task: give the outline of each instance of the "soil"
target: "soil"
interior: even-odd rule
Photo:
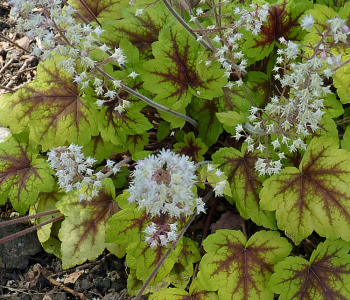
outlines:
[[[128,296],[126,289],[127,272],[123,259],[119,259],[107,251],[95,260],[68,270],[62,270],[61,260],[54,256],[43,251],[35,231],[0,244],[0,299],[19,300],[51,300],[84,299],[123,300],[132,298]],[[15,92],[23,85],[35,79],[36,75],[36,67],[39,62],[36,57],[28,55],[31,51],[22,50],[12,44],[13,42],[28,50],[35,41],[28,39],[22,32],[18,32],[15,26],[15,21],[9,17],[10,8],[6,1],[1,1],[0,7],[0,98],[4,93]],[[29,222],[0,227],[0,239],[32,226]],[[10,219],[19,215],[11,209],[10,202],[0,206],[0,222]]]

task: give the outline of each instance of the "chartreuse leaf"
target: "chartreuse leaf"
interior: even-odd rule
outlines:
[[[179,24],[173,21],[168,21],[159,34],[159,41],[152,43],[152,51],[155,58],[144,63],[144,71],[142,75],[144,80],[144,88],[158,95],[154,99],[154,100],[176,111],[185,113],[185,108],[190,102],[193,94],[200,98],[209,99],[222,96],[222,89],[228,80],[223,77],[224,71],[220,69],[220,65],[217,61],[208,68],[212,70],[212,76],[204,81],[199,77],[196,71],[196,60],[201,48],[200,44]],[[185,121],[171,115],[161,112],[162,117],[167,121],[171,122],[172,127],[179,127],[183,126]]]
[[[331,299],[333,300],[350,299],[350,258],[349,251],[350,247],[348,243],[342,240],[328,240],[319,244],[313,252],[309,261],[299,257],[288,257],[283,261],[279,262],[275,267],[275,273],[271,276],[268,284],[268,288],[275,293],[280,294],[279,300],[307,300],[311,299],[318,300]]]
[[[340,100],[343,104],[350,103],[350,65],[348,64],[347,64],[337,70],[333,76],[333,81],[334,85],[337,89],[337,93],[340,99]]]
[[[279,175],[275,175],[268,179],[263,184],[263,188],[260,193],[261,200],[260,204],[262,209],[276,211],[277,224],[280,230],[285,230],[286,235],[292,239],[296,244],[300,244],[301,240],[309,236],[314,230],[322,236],[333,239],[340,238],[350,242],[350,232],[343,229],[350,226],[350,192],[349,188],[350,182],[350,154],[345,150],[339,149],[339,142],[337,138],[327,137],[320,137],[312,140],[307,149],[298,168],[292,167],[285,168]]]
[[[118,256],[123,256],[125,253],[122,248],[123,245],[117,250],[113,244],[110,249],[105,241],[105,233],[107,222],[114,214],[120,210],[117,202],[115,199],[115,189],[112,181],[109,177],[102,181],[102,187],[99,191],[99,195],[95,197],[90,201],[79,201],[78,193],[86,192],[91,195],[91,190],[86,185],[78,192],[72,192],[63,197],[55,206],[66,216],[59,233],[59,237],[62,242],[62,262],[63,268],[68,268],[81,263],[88,259],[90,260],[94,259],[103,252],[106,247]]]
[[[201,257],[200,253],[198,249],[198,244],[192,240],[186,237],[183,237],[183,247],[180,253],[178,258],[178,262],[175,263],[173,268],[168,276],[169,277],[164,280],[168,281],[169,278],[171,283],[174,287],[185,289],[187,286],[193,274],[194,270],[193,263],[200,261]]]
[[[299,19],[307,9],[311,9],[313,5],[312,1],[282,1],[270,7],[270,12],[267,18],[267,20],[262,27],[261,31],[255,36],[250,32],[243,33],[246,40],[243,45],[242,50],[253,62],[258,61],[267,56],[272,52],[279,38],[283,37],[287,40],[291,40],[293,41],[302,39],[306,32],[302,30],[301,26],[299,26]]]
[[[231,130],[234,130],[234,127],[238,124],[244,123],[244,116],[242,112],[240,113],[233,111],[231,111],[227,112],[215,113],[219,121],[226,127],[231,127]]]
[[[256,158],[253,154],[249,153],[241,152],[233,148],[222,148],[211,156],[214,164],[218,164],[221,170],[226,173],[227,179],[231,187],[233,197],[235,201],[238,210],[243,218],[247,219],[251,218],[256,224],[261,225],[267,228],[276,229],[276,221],[273,213],[261,209],[259,203],[260,202],[259,195],[262,185],[263,178],[259,177],[256,173],[254,169]]]
[[[126,261],[129,268],[136,269],[136,276],[138,280],[146,281],[149,276],[156,266],[164,254],[167,252],[168,248],[161,245],[157,245],[153,250],[143,239],[142,241],[133,243],[128,246],[127,251]],[[182,240],[180,240],[173,251],[172,249],[169,255],[166,259],[163,264],[159,269],[155,277],[151,280],[151,285],[159,282],[167,276],[173,268],[174,264],[178,261],[178,257],[183,245],[182,244]]]
[[[4,204],[7,198],[9,198],[15,210],[22,214],[23,214],[28,210],[30,205],[34,205],[38,199],[39,192],[51,192],[54,184],[52,176],[54,172],[50,167],[47,161],[38,155],[38,150],[33,149],[26,144],[20,143],[12,136],[7,140],[0,144],[0,204]]]
[[[199,272],[197,278],[199,288],[209,291],[214,291],[218,290],[219,299],[231,300],[252,299],[271,300],[275,297],[272,292],[265,287],[273,271],[273,266],[277,263],[285,258],[290,252],[292,247],[285,238],[281,238],[278,232],[272,231],[260,231],[256,233],[247,241],[242,232],[238,231],[224,229],[220,229],[213,234],[208,236],[203,243],[204,248],[207,253],[202,259],[199,266]]]
[[[119,244],[139,242],[144,234],[141,232],[146,228],[146,224],[150,223],[150,218],[145,211],[139,210],[136,208],[134,204],[129,204],[126,200],[129,196],[128,192],[125,192],[121,195],[117,197],[124,199],[124,206],[120,207],[123,208],[108,220],[108,224],[106,230],[106,236],[105,241],[108,243],[115,243]]]
[[[348,1],[346,0],[317,0],[316,3],[328,7],[332,8],[334,11],[339,12],[340,8],[343,8]]]
[[[51,193],[41,193],[37,202],[31,209],[30,214],[36,214],[52,210],[56,210],[56,204],[65,194],[63,190],[59,191],[59,187],[56,183]],[[38,240],[42,243],[46,242],[51,236],[51,229],[53,224],[50,223],[37,229]],[[36,219],[36,223],[39,224],[49,220],[62,214],[58,212],[58,213],[46,216],[41,217]]]
[[[204,160],[204,159],[203,155],[207,152],[208,148],[201,140],[200,138],[195,138],[195,136],[193,132],[189,132],[188,134],[185,134],[184,138],[184,142],[174,144],[174,149],[173,149],[176,153],[189,156],[195,162],[199,162]]]
[[[197,281],[198,280],[194,279],[190,287],[190,289],[189,293],[187,292],[183,289],[177,288],[173,288],[163,289],[156,293],[150,296],[149,300],[217,300],[219,299],[217,293],[203,290],[197,290]]]
[[[92,103],[91,99],[81,96],[78,85],[72,81],[72,77],[67,75],[65,71],[57,67],[58,62],[65,57],[55,55],[54,59],[48,60],[39,64],[37,80],[33,81],[17,91],[4,105],[0,113],[1,123],[4,126],[10,126],[11,131],[14,133],[22,132],[24,128],[30,128],[30,133],[29,137],[32,143],[41,144],[44,150],[54,147],[60,146],[66,143],[75,143],[82,145],[88,143],[92,135],[98,135],[98,126],[97,122],[99,115],[98,107]]]
[[[84,16],[89,22],[93,22],[95,20],[92,17],[90,12],[92,12],[97,19],[101,22],[105,20],[118,19],[122,17],[120,10],[124,7],[128,7],[130,1],[126,0],[86,0],[82,1],[76,0],[69,0],[68,3],[78,10],[80,14]],[[83,3],[87,6],[84,7]],[[88,12],[87,7],[89,10]]]
[[[112,48],[119,46],[120,40],[124,37],[126,38],[139,49],[141,57],[152,57],[151,44],[158,40],[158,36],[160,31],[163,27],[169,17],[169,13],[162,2],[159,2],[153,5],[144,10],[142,16],[135,16],[135,7],[131,7],[127,9],[121,9],[120,11],[124,18],[120,20],[115,20],[116,17],[102,23],[102,28],[106,30],[106,32],[102,33],[100,37],[100,42],[105,43]]]
[[[342,149],[344,149],[350,152],[350,126],[347,126],[347,127],[343,136],[343,140],[341,140],[341,145]]]

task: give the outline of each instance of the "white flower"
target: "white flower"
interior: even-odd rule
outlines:
[[[136,9],[135,16],[137,17],[141,17],[143,13],[143,10],[145,9]]]
[[[314,20],[311,14],[309,16],[305,15],[303,19],[301,21],[301,25],[303,29],[309,31],[313,24],[314,24]]]

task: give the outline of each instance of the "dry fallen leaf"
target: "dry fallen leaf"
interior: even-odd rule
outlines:
[[[66,277],[64,281],[64,284],[71,283],[73,283],[73,285],[76,281],[84,272],[83,270],[80,271],[69,274],[70,275]]]
[[[232,211],[227,211],[229,212],[224,213],[218,221],[210,226],[211,232],[211,233],[215,233],[216,230],[221,229],[230,229],[237,230],[241,229],[243,222],[244,224],[244,219],[238,214],[237,214]]]

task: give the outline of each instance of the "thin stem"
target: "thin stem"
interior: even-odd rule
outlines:
[[[2,227],[17,223],[25,222],[31,219],[37,218],[41,218],[40,217],[57,213],[61,212],[58,210],[50,210],[52,211],[48,211],[32,215],[19,218],[18,218],[3,222],[0,223],[0,227]]]
[[[346,123],[350,121],[350,117],[346,117],[348,118],[345,118],[336,122],[336,125],[340,125]]]
[[[0,238],[0,243],[6,242],[7,241],[13,239],[31,232],[43,226],[57,221],[65,217],[62,215],[56,217],[42,223],[36,225],[24,230],[6,237],[1,239]]]
[[[91,10],[86,4],[84,1],[85,0],[79,0],[79,1],[84,7],[90,15],[100,27],[101,25],[101,24],[98,20],[97,18]]]
[[[161,258],[150,275],[145,282],[138,293],[134,300],[139,300],[143,293],[162,265],[171,252],[171,250],[175,249],[176,246],[178,242],[190,225],[197,215],[197,209],[195,209],[192,216],[190,218],[187,222],[184,227],[180,232],[177,238],[171,245],[164,255]],[[212,194],[212,188],[206,195],[203,200],[203,202],[207,202],[210,197]]]
[[[196,35],[193,31],[192,29],[181,17],[174,9],[167,0],[162,0],[164,4],[169,11],[177,20],[185,29],[189,34],[191,34],[197,41],[197,37]],[[212,50],[210,46],[204,41],[203,40],[198,42],[208,50]]]
[[[149,105],[155,108],[185,120],[197,128],[198,126],[198,122],[193,119],[189,117],[178,112],[172,110],[158,103],[157,103],[143,95],[123,84],[121,84],[121,87],[127,92],[143,101]],[[112,81],[116,80],[108,74],[106,73],[100,68],[96,66],[95,69],[96,69],[106,78]]]
[[[0,38],[4,39],[5,40],[16,47],[24,51],[29,54],[32,52],[22,47],[16,43],[4,36],[0,34]]]
[[[118,168],[122,166],[128,162],[133,158],[129,157],[125,159],[116,164],[115,167],[119,167]],[[106,178],[107,178],[111,175],[113,174],[113,170],[111,170],[109,171],[99,178],[99,181],[101,181]]]

